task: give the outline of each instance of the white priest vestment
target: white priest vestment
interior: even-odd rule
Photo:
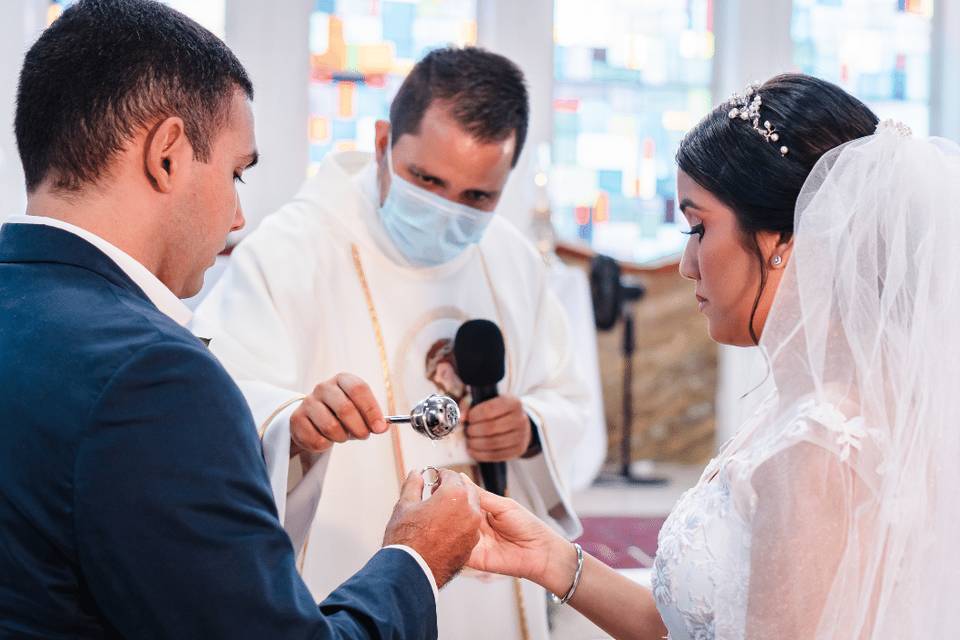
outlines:
[[[498,389],[519,397],[539,432],[543,454],[508,462],[508,493],[570,538],[581,531],[565,490],[574,451],[583,432],[589,400],[572,359],[565,314],[549,289],[545,266],[530,244],[505,220],[495,216],[481,241],[447,264],[426,268],[412,268],[391,244],[378,217],[375,167],[370,154],[350,152],[330,155],[293,201],[271,216],[235,249],[226,273],[196,311],[194,331],[212,339],[210,347],[240,384],[266,434],[283,433],[298,399],[341,370],[357,375],[369,384],[387,413],[405,414],[430,393],[462,393],[448,352],[457,329],[466,320],[484,318],[496,322],[503,332],[507,350],[506,375]],[[316,458],[306,477],[286,499],[287,505],[317,509],[312,524],[288,515],[283,522],[301,556],[303,576],[318,601],[359,568],[379,547],[404,474],[427,465],[453,467],[471,464],[462,431],[434,443],[401,424],[387,434],[338,445]],[[467,570],[441,591],[438,602],[439,636],[445,639],[547,639],[545,592],[532,584]],[[322,482],[322,498],[304,488],[319,489]]]

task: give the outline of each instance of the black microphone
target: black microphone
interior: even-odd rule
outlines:
[[[502,334],[496,324],[488,320],[477,319],[465,322],[457,331],[454,341],[454,356],[459,377],[471,390],[471,407],[498,396],[497,384],[502,380],[505,374],[505,346]],[[491,492],[501,496],[506,495],[507,481],[507,466],[505,462],[481,462],[479,465],[484,487]]]

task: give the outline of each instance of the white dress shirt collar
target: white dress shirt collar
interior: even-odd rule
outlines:
[[[188,307],[148,269],[128,254],[95,234],[78,226],[53,218],[30,215],[16,215],[7,219],[6,224],[37,224],[56,228],[73,234],[90,243],[114,261],[117,265],[143,292],[152,303],[163,313],[183,327],[191,321],[192,313]]]

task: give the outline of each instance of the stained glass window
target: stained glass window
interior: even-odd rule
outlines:
[[[416,62],[431,50],[442,46],[474,44],[476,40],[476,0],[315,0],[310,27],[311,76],[309,90],[309,119],[310,168],[314,170],[324,155],[333,150],[373,150],[375,120],[388,117],[389,105],[405,76]]]
[[[711,107],[712,59],[714,55],[713,0],[555,0],[555,66],[553,167],[550,186],[554,205],[554,223],[561,239],[583,241],[596,250],[630,262],[650,263],[678,254],[683,245],[675,203],[675,150],[681,138]]]
[[[930,59],[934,0],[794,0],[791,29],[794,45],[794,59],[800,70],[836,83],[866,102],[882,119],[891,118],[905,122],[919,135],[926,135],[929,128]]]

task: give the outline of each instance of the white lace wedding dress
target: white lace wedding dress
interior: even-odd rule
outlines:
[[[746,637],[748,605],[750,600],[752,540],[758,502],[766,491],[780,491],[780,483],[762,470],[759,476],[773,483],[765,488],[752,486],[751,476],[768,461],[774,467],[796,469],[798,465],[809,464],[811,469],[802,474],[807,488],[824,497],[836,494],[836,488],[816,487],[817,476],[826,480],[846,475],[854,487],[861,485],[851,467],[853,459],[875,458],[876,452],[860,419],[848,419],[833,405],[806,401],[798,403],[789,420],[791,424],[777,439],[765,439],[762,420],[768,416],[777,396],[771,395],[737,437],[725,445],[718,456],[706,467],[697,485],[682,496],[662,528],[652,580],[654,599],[673,640],[705,640]],[[806,575],[801,564],[777,573],[788,583],[778,586],[784,591],[802,591],[809,600],[803,610],[810,618],[795,620],[791,612],[751,611],[751,626],[756,638],[796,638],[818,620],[822,605],[810,591],[821,582]],[[795,522],[801,518],[830,516],[829,511],[822,508],[792,514],[779,512],[772,523],[768,516],[762,536],[782,534],[784,544],[791,540],[800,547],[781,553],[801,561],[802,545],[817,544],[815,535],[825,522]],[[795,592],[786,598],[765,598],[767,607],[797,600]],[[777,499],[792,500],[793,505],[803,501],[803,496],[790,498],[780,494]],[[806,532],[815,536],[802,541],[796,537]],[[763,628],[776,632],[773,636],[760,633]],[[775,468],[772,475],[787,479]],[[836,555],[836,545],[824,544],[830,547]],[[771,547],[769,539],[762,546]]]
[[[960,170],[960,145],[941,139],[912,139],[905,127],[883,123],[876,134],[829,151],[814,168],[798,200],[792,250],[761,338],[775,392],[706,469],[699,483],[682,497],[661,530],[652,581],[654,599],[673,640],[892,640],[960,637],[960,390]]]

